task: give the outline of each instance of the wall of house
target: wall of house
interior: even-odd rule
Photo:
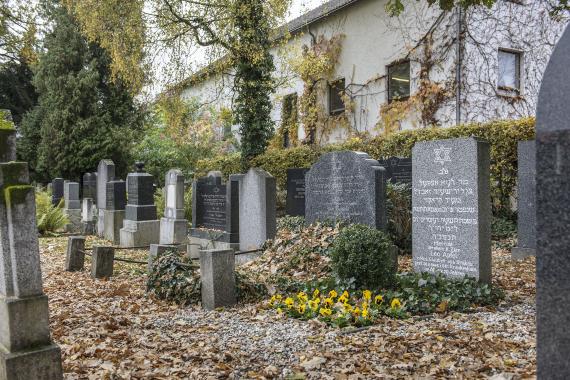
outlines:
[[[379,133],[380,109],[387,101],[386,69],[389,64],[404,58],[410,59],[412,96],[421,90],[420,71],[424,69],[424,79],[437,84],[443,95],[438,98],[436,110],[431,114],[420,107],[411,108],[400,122],[400,129],[421,127],[434,122],[442,126],[450,126],[456,123],[457,12],[443,12],[434,7],[430,8],[424,2],[408,1],[405,12],[400,17],[389,17],[385,11],[386,0],[362,0],[334,14],[310,25],[306,31],[295,35],[285,44],[272,49],[276,68],[275,76],[279,85],[273,98],[274,106],[271,116],[278,128],[280,123],[283,97],[294,92],[301,96],[304,84],[293,71],[290,63],[300,56],[302,44],[310,45],[312,36],[324,35],[327,39],[340,34],[344,35],[340,56],[332,79],[345,77],[347,94],[351,97],[354,107],[349,116],[350,128],[327,128],[327,134],[318,136],[320,143],[343,140],[353,132]],[[562,33],[568,19],[554,21],[549,17],[547,0],[524,0],[522,5],[505,0],[499,0],[492,9],[480,8],[470,10],[462,15],[461,55],[461,122],[520,117],[533,115],[542,74],[555,43]],[[523,51],[522,96],[507,97],[497,91],[498,62],[498,48],[516,49]],[[199,97],[202,102],[227,107],[231,106],[231,75],[217,75],[184,90],[183,97]],[[324,106],[328,104],[327,93],[319,97]],[[305,138],[304,129],[299,127],[299,138]]]

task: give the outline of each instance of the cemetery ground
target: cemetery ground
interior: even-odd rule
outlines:
[[[513,261],[510,256],[510,241],[493,242],[493,283],[504,290],[506,297],[495,307],[477,308],[467,313],[445,312],[396,320],[385,316],[372,326],[363,328],[346,327],[342,329],[314,320],[305,321],[286,317],[267,306],[267,300],[209,312],[197,306],[184,307],[150,297],[146,292],[146,266],[115,262],[115,276],[108,280],[94,280],[89,275],[90,258],[86,256],[86,270],[82,272],[64,272],[64,262],[67,237],[40,238],[40,248],[45,292],[50,298],[51,331],[54,340],[62,349],[64,371],[66,379],[115,379],[119,378],[192,379],[252,379],[275,378],[306,379],[433,378],[482,378],[507,379],[534,378],[536,373],[535,346],[535,258]],[[146,251],[120,251],[118,256],[145,261]],[[410,270],[411,256],[399,256],[399,271]],[[87,246],[92,246],[96,239],[89,236]]]

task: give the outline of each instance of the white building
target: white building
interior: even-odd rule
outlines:
[[[307,113],[302,110],[302,104],[309,104],[317,116],[311,125],[316,132],[310,137],[322,142],[341,140],[351,135],[365,132],[376,134],[383,131],[432,125],[451,126],[459,123],[521,117],[534,115],[541,78],[551,53],[567,22],[567,17],[551,18],[551,0],[498,0],[492,9],[481,7],[464,10],[442,11],[436,7],[427,7],[427,1],[408,0],[404,11],[399,17],[390,17],[385,10],[386,0],[333,0],[288,23],[288,38],[277,39],[271,52],[276,66],[275,76],[279,84],[274,97],[273,119],[277,128],[284,128],[284,143],[295,139],[288,125],[298,125],[298,139],[308,138]],[[231,108],[232,75],[212,74],[207,68],[183,84],[182,97],[198,97],[203,102]],[[335,57],[321,52],[333,49],[338,46],[335,62],[325,74],[318,71],[311,81],[304,82],[299,75],[301,63],[312,63],[303,59],[303,50],[314,53],[313,57]],[[308,103],[307,93],[314,94],[316,102]]]

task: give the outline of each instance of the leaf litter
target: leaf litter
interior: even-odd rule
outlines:
[[[196,306],[184,308],[148,297],[145,291],[146,275],[140,265],[115,263],[115,276],[108,280],[92,280],[89,275],[90,258],[86,256],[86,271],[70,273],[63,270],[67,238],[41,238],[40,245],[45,291],[49,298],[52,337],[61,348],[66,379],[337,379],[434,379],[447,378],[470,379],[524,379],[536,377],[535,278],[535,258],[512,262],[508,249],[495,247],[493,253],[493,282],[506,291],[506,299],[496,308],[481,308],[471,313],[445,313],[399,320],[384,317],[379,324],[366,329],[341,330],[316,321],[303,321],[285,318],[265,308],[263,303],[242,305],[224,310],[204,311]],[[119,251],[122,257],[144,260],[147,254],[143,251]],[[411,257],[400,257],[400,270],[410,268]],[[277,264],[278,270],[289,271],[294,269]],[[89,237],[87,245],[93,244],[94,239]]]

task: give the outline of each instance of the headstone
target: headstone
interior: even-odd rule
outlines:
[[[81,204],[79,194],[79,183],[75,182],[64,182],[64,211],[68,218],[69,222],[66,226],[66,232],[79,232],[81,229]]]
[[[114,259],[114,247],[95,246],[93,247],[91,263],[91,277],[96,279],[101,278],[107,278],[112,277],[113,273]]]
[[[537,248],[536,283],[537,287],[536,302],[537,324],[537,379],[570,379],[570,307],[570,229],[570,109],[569,105],[570,91],[570,29],[567,28],[554,51],[544,75],[538,101],[536,131],[536,169],[539,174],[536,179],[537,199]]]
[[[97,205],[98,213],[97,228],[97,232],[100,237],[103,237],[104,233],[105,224],[104,219],[104,214],[103,210],[105,209],[107,201],[106,200],[106,186],[107,182],[112,181],[115,177],[115,166],[112,160],[105,159],[100,161],[98,166],[97,177]]]
[[[473,277],[487,283],[491,282],[491,238],[490,234],[491,212],[490,187],[490,159],[488,143],[474,138],[465,138],[422,142],[416,143],[413,149],[412,235],[413,264],[417,272],[441,273],[447,276],[461,278],[465,276]]]
[[[165,211],[164,216],[161,220],[160,225],[160,244],[186,244],[188,241],[188,221],[185,217],[184,206],[184,176],[180,170],[172,169],[167,172],[165,179]]]
[[[307,168],[294,168],[290,169],[287,169],[287,186],[286,209],[286,214],[292,216],[305,216],[305,175],[309,169]]]
[[[68,238],[67,252],[66,257],[65,266],[65,270],[70,272],[75,271],[79,271],[83,270],[84,266],[85,252],[85,236],[73,236]]]
[[[518,174],[517,193],[518,197],[517,204],[518,217],[517,230],[518,239],[517,246],[512,248],[512,258],[519,259],[536,255],[536,147],[534,139],[533,141],[520,141],[518,144]]]
[[[160,238],[160,222],[157,217],[157,211],[154,202],[154,189],[153,184],[154,180],[153,176],[143,171],[144,167],[144,163],[136,162],[136,172],[129,174],[127,178],[128,200],[125,212],[125,218],[123,223],[123,227],[120,231],[120,244],[124,247],[131,247],[148,246],[158,243]]]
[[[188,246],[189,254],[192,258],[198,259],[200,249],[216,248],[221,249],[239,249],[239,179],[243,175],[231,175],[225,185],[222,181],[222,174],[218,172],[209,172],[207,176],[193,181],[192,186],[192,227],[190,231],[190,245]]]
[[[306,174],[305,207],[306,220],[309,224],[318,221],[336,221],[343,220],[367,225],[379,229],[386,229],[386,210],[385,203],[386,183],[385,170],[378,162],[362,152],[344,151],[340,152],[333,152],[322,155]]]
[[[265,171],[258,168],[251,168],[244,176],[239,179],[239,234],[240,250],[245,251],[260,248],[266,240],[274,238],[276,233],[276,183],[275,178]]]
[[[104,211],[103,209],[104,225],[103,237],[115,244],[120,244],[120,231],[123,226],[125,216],[126,198],[126,185],[125,181],[119,180],[108,181],[106,187],[106,203]]]
[[[83,176],[83,188],[82,195],[84,199],[86,198],[90,198],[96,200],[97,200],[97,173],[85,173]]]
[[[236,304],[235,262],[235,255],[233,250],[204,250],[200,251],[201,294],[202,296],[202,308],[209,310],[213,310],[220,307],[228,307]]]
[[[61,199],[63,199],[64,195],[64,179],[62,178],[55,178],[52,182],[52,204],[57,207],[60,203]]]
[[[95,220],[94,212],[95,214],[94,200],[91,198],[84,198],[82,201],[81,223],[82,227],[82,234],[86,236],[95,234]]]
[[[3,195],[0,202],[0,379],[63,379],[60,348],[51,341],[49,323],[48,299],[43,292],[35,208],[35,188],[29,184],[28,164],[23,162],[16,162],[15,129],[1,128],[0,133],[0,189]]]
[[[399,183],[412,184],[412,159],[404,157],[390,157],[379,161],[380,165],[386,169],[386,176],[387,180],[394,184]]]

